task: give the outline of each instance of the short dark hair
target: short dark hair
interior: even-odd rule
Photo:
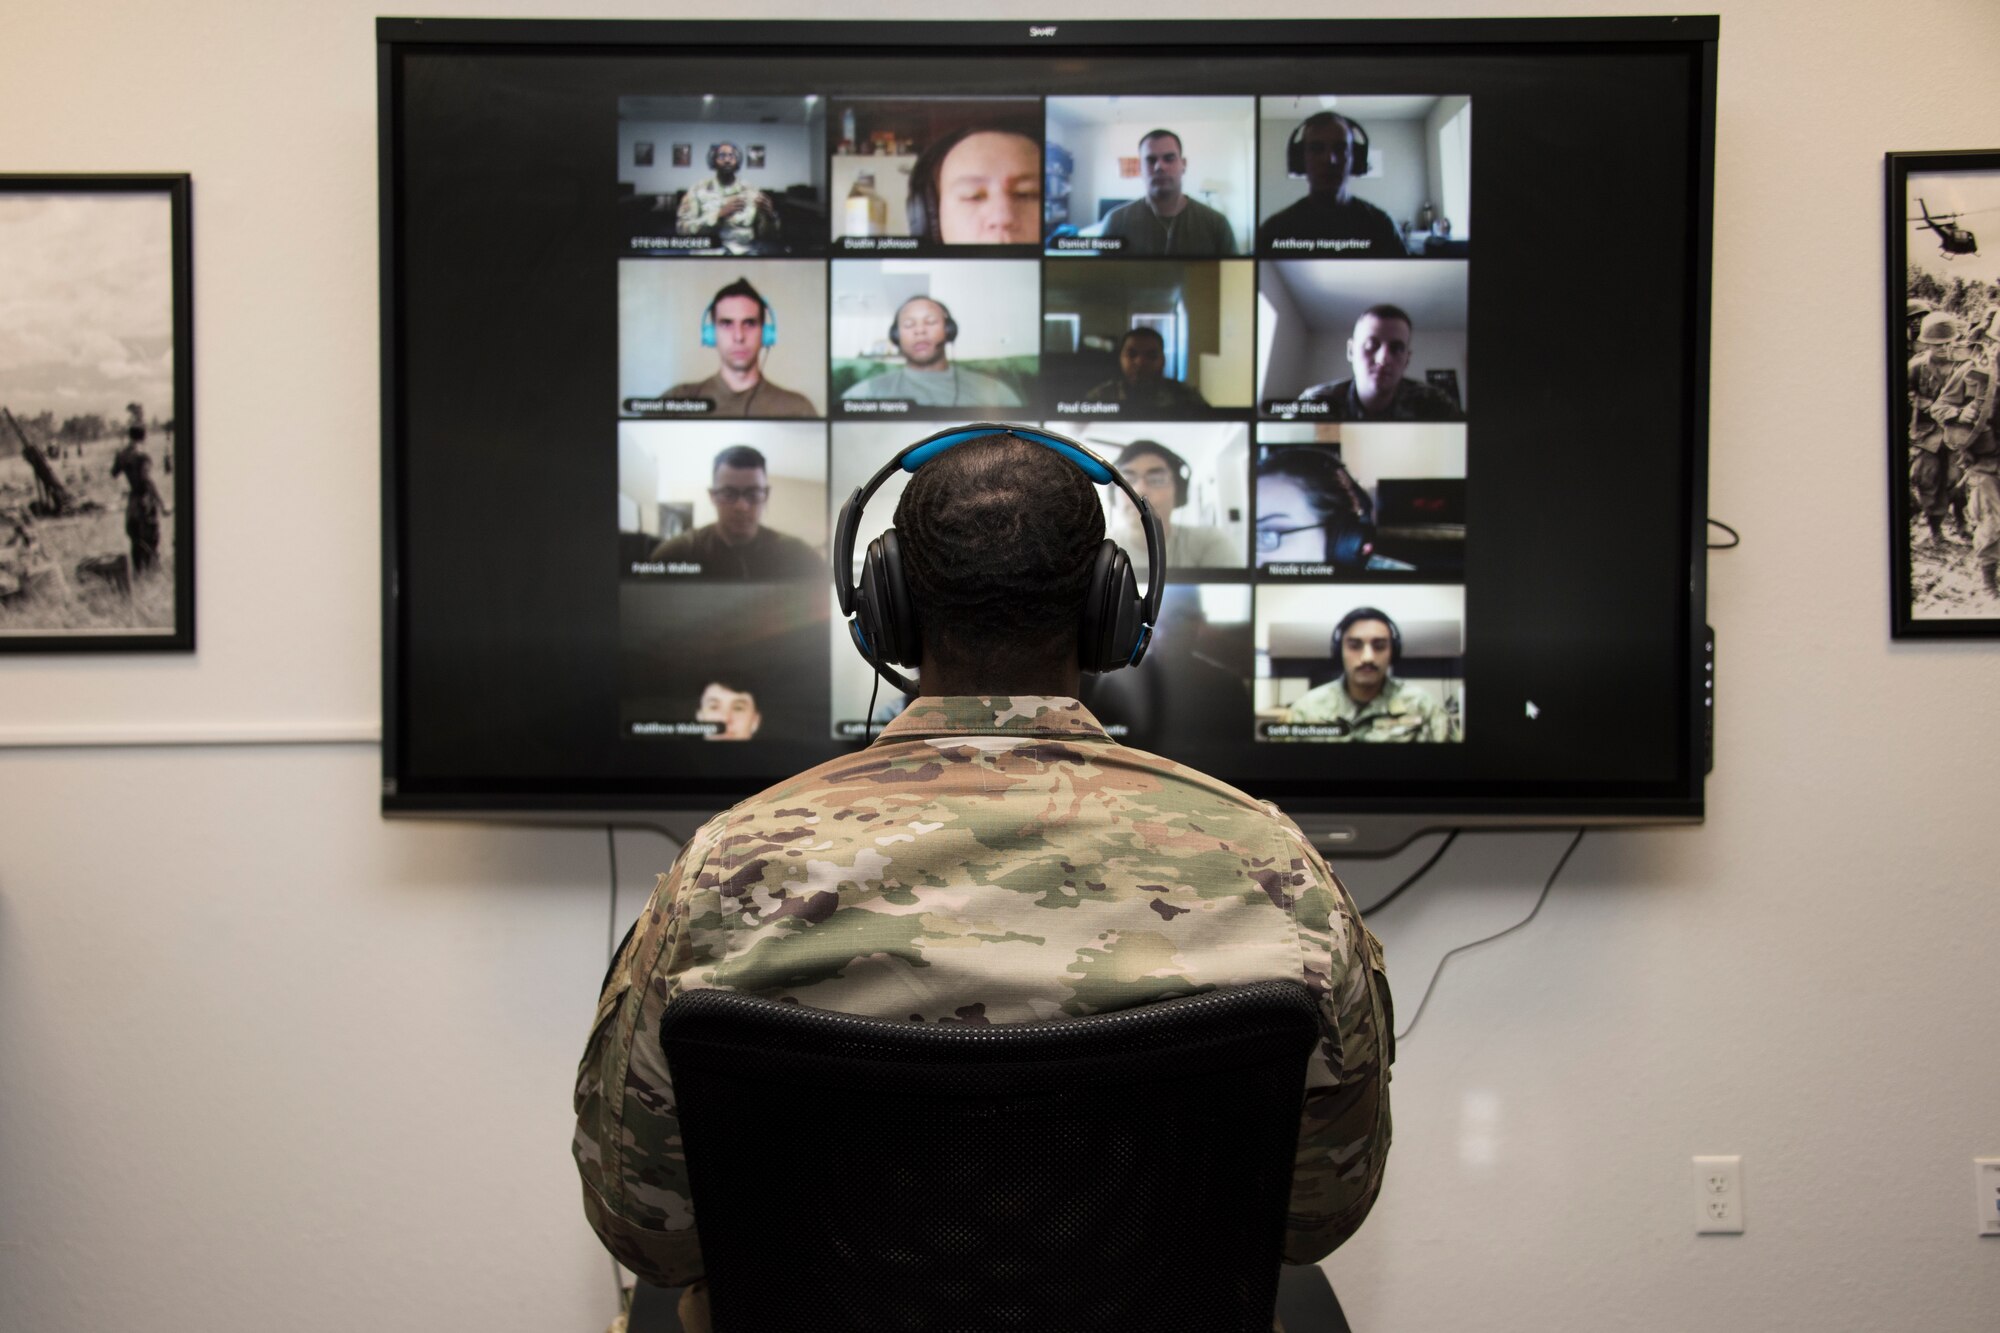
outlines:
[[[1414,332],[1414,321],[1406,310],[1392,303],[1378,303],[1364,310],[1356,320],[1357,326],[1362,318],[1373,316],[1381,320],[1397,319],[1401,321]]]
[[[768,316],[769,304],[746,278],[740,277],[716,291],[707,308],[711,318],[721,300],[736,297],[743,297],[754,301],[759,307],[759,324],[763,323]]]
[[[1135,337],[1149,337],[1159,343],[1163,352],[1165,347],[1164,337],[1156,327],[1142,325],[1128,329],[1122,336],[1118,344],[1118,351],[1121,355],[1127,343]]]
[[[712,465],[711,476],[725,466],[743,469],[754,469],[768,472],[765,456],[758,450],[750,446],[738,444],[727,447],[716,455]]]
[[[1148,140],[1158,137],[1170,137],[1175,140],[1176,152],[1184,154],[1184,148],[1181,140],[1177,133],[1165,128],[1157,128],[1142,135],[1138,141],[1137,146],[1141,148]]]
[[[915,471],[897,506],[894,524],[923,642],[934,655],[1003,670],[1015,663],[1039,664],[1074,651],[1084,597],[1106,526],[1097,488],[1075,464],[1042,445],[1003,432],[956,445]]]

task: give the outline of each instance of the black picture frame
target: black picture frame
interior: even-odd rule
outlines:
[[[0,654],[194,650],[194,419],[192,323],[191,178],[186,174],[48,175],[0,174],[0,249],[10,256],[11,308],[37,321],[32,329],[0,329],[0,333],[32,333],[40,351],[0,365],[0,550]]]
[[[1996,436],[1996,391],[2000,376],[2000,149],[1890,153],[1885,156],[1887,413],[1892,638],[2000,638],[2000,486],[2000,436]],[[1983,249],[1977,235],[1981,221],[1991,234]]]

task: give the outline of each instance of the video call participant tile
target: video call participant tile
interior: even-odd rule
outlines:
[[[1261,156],[1258,173],[1260,218],[1255,251],[1259,256],[1343,259],[1464,258],[1469,252],[1471,103],[1464,96],[1328,96],[1262,97],[1259,109]]]
[[[625,254],[653,256],[752,256],[824,254],[828,230],[824,103],[816,96],[741,97],[719,92],[710,96],[623,96],[618,101],[617,162],[619,238]]]
[[[1464,739],[1464,589],[1460,586],[1363,587],[1343,584],[1257,586],[1254,599],[1255,737],[1258,741],[1438,743]]]
[[[1260,578],[1335,578],[1373,582],[1463,582],[1466,533],[1465,427],[1461,425],[1413,425],[1260,423],[1254,482],[1255,520],[1254,558]]]
[[[1094,256],[1219,258],[1248,253],[1254,220],[1254,101],[1247,97],[1055,97],[1047,100],[1047,197],[1043,202],[1044,243],[1047,254],[1084,258]]]
[[[1463,261],[1333,263],[1298,260],[1259,263],[1258,363],[1264,370],[1257,397],[1264,415],[1309,421],[1454,422],[1467,419],[1467,264]]]
[[[1035,98],[834,99],[831,103],[832,248],[835,254],[864,255],[956,254],[967,257],[1032,253],[1038,249],[1043,183],[1041,103]]]
[[[678,745],[724,743],[799,746],[805,754],[824,744],[825,704],[820,684],[826,670],[826,592],[819,584],[766,584],[753,587],[627,581],[620,588],[619,704],[621,732],[627,739]]]
[[[1047,264],[1043,274],[1041,390],[1056,414],[1093,417],[1131,416],[1147,420],[1200,419],[1221,411],[1240,412],[1253,406],[1255,266],[1248,260],[1223,262],[1134,261],[1115,264]]]
[[[618,514],[621,576],[675,582],[727,580],[819,583],[827,579],[826,425],[816,422],[625,422],[620,424]]]
[[[1228,752],[1239,747],[1252,726],[1250,588],[1241,583],[1167,587],[1154,639],[1139,666],[1083,678],[1083,701],[1111,734],[1127,744],[1202,766],[1193,755]]]
[[[836,417],[937,421],[1030,415],[1039,401],[1040,264],[1036,261],[909,259],[836,261],[832,266],[831,383]]]
[[[697,261],[671,264],[629,259],[619,264],[619,409],[622,417],[673,418],[823,418],[826,399],[825,265],[815,261],[765,260]]]
[[[1058,420],[1045,423],[1050,430],[1077,440],[1118,470],[1147,501],[1162,523],[1169,580],[1243,579],[1251,517],[1247,491],[1249,427],[1243,423],[1142,422],[1082,420]],[[1125,549],[1141,578],[1147,571],[1146,544],[1131,502],[1116,486],[1101,486],[1109,535]]]

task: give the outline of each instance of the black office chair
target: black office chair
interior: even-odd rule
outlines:
[[[928,1025],[861,1018],[708,989],[677,996],[663,1020],[717,1333],[977,1333],[1019,1330],[1035,1333],[1269,1333],[1307,1057],[1319,1035],[1316,1008],[1302,985],[1276,981],[1057,1023]],[[1288,1333],[1346,1329],[1324,1279],[1285,1306]]]

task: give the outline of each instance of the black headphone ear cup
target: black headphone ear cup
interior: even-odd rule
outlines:
[[[1342,116],[1342,121],[1348,128],[1350,148],[1349,176],[1358,178],[1366,175],[1369,163],[1369,142],[1366,131],[1356,122]]]
[[[947,310],[945,322],[946,343],[955,343],[959,330],[954,319]]]
[[[1327,560],[1341,570],[1351,572],[1365,568],[1373,547],[1375,532],[1372,524],[1358,518],[1335,519],[1327,529],[1326,552]]]
[[[1100,542],[1084,600],[1078,635],[1079,666],[1086,672],[1098,673],[1107,672],[1129,664],[1138,645],[1141,626],[1141,605],[1135,576],[1128,555],[1108,537]]]
[[[892,318],[888,334],[889,341],[900,350],[899,320]]]
[[[864,557],[856,616],[878,657],[892,665],[918,667],[922,654],[921,633],[901,564],[899,540],[893,527],[871,542]]]
[[[1303,122],[1296,127],[1288,139],[1286,151],[1286,165],[1288,176],[1301,177],[1305,175],[1302,135],[1305,126]]]

